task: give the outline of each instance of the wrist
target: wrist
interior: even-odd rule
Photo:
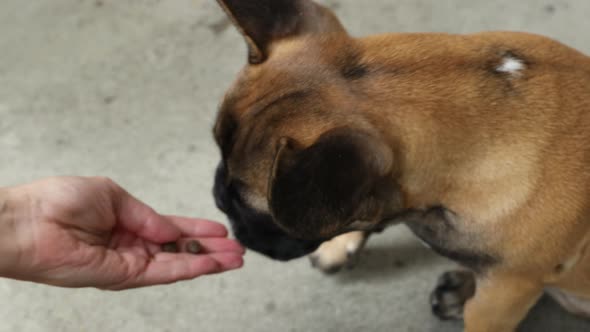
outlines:
[[[17,229],[18,215],[20,209],[15,198],[13,189],[9,188],[0,188],[0,277],[10,277],[15,274],[19,259],[20,253],[17,243]]]

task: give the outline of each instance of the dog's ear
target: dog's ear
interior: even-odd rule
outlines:
[[[392,166],[392,152],[384,142],[365,132],[349,128],[338,128],[329,131],[318,138],[314,144],[306,148],[297,147],[297,143],[285,138],[281,140],[274,162],[269,183],[269,206],[275,222],[291,235],[305,239],[314,239],[332,236],[354,221],[368,217],[376,206],[375,196],[378,185],[385,176],[390,173]]]
[[[237,28],[245,37],[248,47],[249,64],[256,64],[264,62],[268,56],[269,49],[273,41],[305,33],[314,32],[344,31],[337,19],[325,8],[320,6],[309,0],[217,0]]]

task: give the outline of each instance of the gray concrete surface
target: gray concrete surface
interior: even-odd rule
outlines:
[[[1,0],[0,5],[0,184],[17,184],[45,176],[67,174],[110,176],[162,212],[193,215],[223,220],[210,195],[212,176],[218,155],[210,134],[216,108],[224,91],[245,59],[245,48],[238,34],[230,27],[213,0]],[[67,290],[4,280],[0,280],[0,331],[196,331],[219,332],[244,331],[461,331],[461,323],[440,323],[429,312],[427,297],[437,275],[453,265],[422,248],[406,230],[398,227],[372,239],[357,268],[329,278],[311,269],[306,259],[286,264],[277,263],[248,252],[243,270],[173,285],[116,293],[93,290]],[[327,0],[354,35],[391,31],[443,31],[463,33],[485,30],[522,30],[546,34],[590,53],[590,2],[586,0],[446,0]],[[532,312],[521,331],[590,331],[590,324],[566,314],[546,298]]]

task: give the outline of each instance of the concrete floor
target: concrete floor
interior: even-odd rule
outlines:
[[[0,184],[17,184],[45,176],[67,174],[110,176],[160,211],[224,220],[214,207],[210,193],[213,171],[219,155],[211,137],[211,126],[221,95],[245,60],[245,48],[238,34],[231,28],[213,0],[1,0],[0,5],[0,150],[2,154]],[[0,331],[205,331],[210,332],[257,331],[462,331],[461,323],[441,323],[430,314],[427,297],[438,274],[453,265],[420,246],[406,230],[398,227],[372,239],[358,268],[329,278],[311,269],[305,258],[285,265],[248,252],[243,270],[168,286],[114,293],[91,290],[66,290],[4,280],[0,280]],[[499,1],[477,0],[327,0],[354,35],[391,31],[442,31],[463,33],[484,30],[522,30],[547,34],[590,54],[589,0],[503,0]],[[532,312],[521,331],[590,331],[590,324],[566,314],[546,298]]]

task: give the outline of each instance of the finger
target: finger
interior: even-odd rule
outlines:
[[[117,253],[109,250],[104,252],[104,259],[100,267],[93,274],[93,280],[90,284],[101,289],[120,290],[163,284],[169,284],[179,281],[193,279],[199,276],[218,273],[239,268],[243,265],[243,259],[241,255],[234,253],[218,253],[206,255],[159,253],[147,262],[143,258],[131,253]],[[101,281],[96,281],[97,274],[103,277]]]
[[[188,280],[193,279],[202,275],[215,273],[221,271],[220,264],[214,259],[206,255],[172,254],[163,253],[157,255],[148,265],[142,273],[136,277],[134,281],[131,281],[131,287],[138,287],[162,284],[168,284],[183,280]]]
[[[223,272],[239,268],[244,264],[241,255],[226,253],[222,253],[207,255],[177,254],[162,253],[157,255],[148,265],[143,272],[135,278],[122,285],[117,288],[130,288],[173,283],[179,281],[193,279],[203,275]]]
[[[225,226],[217,222],[202,219],[192,218],[177,216],[166,216],[167,219],[177,227],[178,227],[185,236],[192,237],[225,237],[229,234]]]
[[[158,243],[173,241],[180,237],[181,231],[167,218],[160,215],[147,205],[125,192],[121,188],[117,208],[117,216],[121,226],[143,238]]]
[[[240,254],[244,254],[245,250],[243,246],[238,243],[237,241],[225,238],[199,238],[195,239],[191,238],[183,238],[177,241],[178,247],[181,252],[186,252],[188,251],[186,247],[190,241],[197,241],[200,246],[199,253],[216,253],[231,252]]]
[[[197,255],[182,253],[159,253],[154,257],[153,261],[158,263],[178,261],[179,260],[190,260],[190,257],[207,257],[213,259],[217,264],[218,270],[214,272],[221,272],[235,269],[239,268],[243,266],[243,258],[241,254],[233,253],[215,253],[211,254]]]
[[[222,271],[227,271],[241,268],[244,263],[243,255],[241,254],[225,252],[226,253],[214,253],[207,255],[213,258],[219,265]]]
[[[154,256],[158,253],[162,252],[162,245],[164,244],[157,244],[152,242],[148,242],[145,244],[146,248],[146,249],[150,256]]]

